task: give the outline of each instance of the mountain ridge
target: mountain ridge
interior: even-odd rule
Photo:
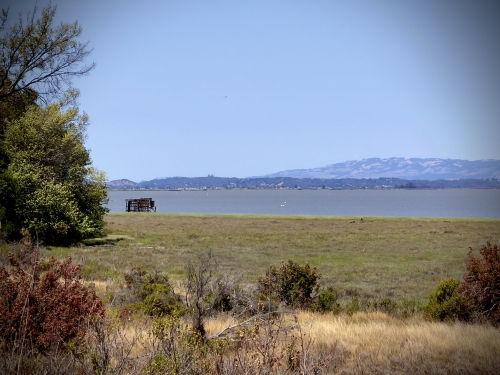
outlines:
[[[332,178],[336,179],[351,178],[391,178],[432,180],[451,179],[475,179],[500,178],[500,160],[492,159],[477,160],[473,161],[461,159],[418,158],[391,157],[393,158],[372,158],[357,160],[352,160],[341,163],[332,164],[316,168],[287,170],[257,177],[267,178],[276,177],[313,178]]]
[[[205,189],[222,188],[226,189],[237,188],[324,188],[339,189],[352,188],[500,188],[500,160],[491,159],[475,161],[469,161],[460,159],[386,158],[369,158],[338,163],[319,168],[290,170],[264,176],[240,178],[232,177],[216,177],[212,174],[205,177],[174,177],[156,178],[149,181],[136,182],[126,179],[108,181],[108,189]]]

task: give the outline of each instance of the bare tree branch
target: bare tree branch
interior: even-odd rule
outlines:
[[[95,66],[95,62],[88,65],[82,64],[92,51],[88,46],[88,42],[81,42],[77,40],[82,35],[82,29],[76,20],[73,24],[62,23],[58,26],[53,25],[56,7],[49,4],[46,8],[42,9],[40,17],[36,17],[37,11],[36,6],[33,12],[28,14],[24,23],[21,14],[17,23],[10,28],[6,28],[8,17],[8,10],[2,9],[0,16],[0,31],[2,35],[0,39],[0,102],[17,93],[22,93],[29,89],[36,91],[40,100],[46,103],[58,97],[67,89],[72,87],[72,78],[88,74]]]

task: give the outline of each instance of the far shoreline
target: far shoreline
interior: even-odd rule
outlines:
[[[468,221],[496,221],[500,222],[500,218],[456,217],[415,217],[403,216],[399,217],[391,216],[363,216],[363,217],[351,215],[336,216],[306,215],[300,215],[246,214],[220,214],[198,213],[157,212],[124,212],[107,212],[106,216],[137,216],[143,217],[152,216],[171,216],[191,218],[222,218],[253,219],[269,219],[292,220],[344,220],[364,222],[375,221],[428,221],[445,222]]]
[[[295,188],[280,188],[282,189],[264,188],[219,188],[197,189],[193,188],[165,189],[113,189],[107,188],[107,191],[128,191],[132,192],[143,191],[152,191],[175,192],[186,191],[190,192],[217,191],[244,191],[248,190],[257,191],[275,191],[312,190],[338,191],[355,190],[370,190],[381,191],[394,190],[413,191],[417,190],[421,191],[442,190],[498,190],[500,187],[441,187],[443,188],[435,187],[433,188],[341,188],[337,189],[333,188],[303,188],[299,189]]]

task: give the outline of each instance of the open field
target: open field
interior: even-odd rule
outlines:
[[[109,373],[124,374],[202,373],[213,374],[334,374],[496,374],[500,372],[500,329],[489,324],[446,323],[430,321],[421,309],[428,295],[444,277],[461,278],[466,269],[464,261],[470,246],[475,252],[487,242],[500,243],[500,220],[448,219],[275,217],[144,214],[107,214],[107,237],[93,240],[104,245],[46,249],[43,256],[72,257],[76,263],[82,264],[85,281],[94,288],[106,305],[106,316],[102,322],[107,332],[102,341],[92,343],[90,352],[76,362],[67,363],[87,369],[103,353],[109,353]],[[219,273],[240,276],[242,285],[255,283],[268,267],[290,259],[301,264],[308,262],[319,269],[323,285],[330,285],[340,292],[340,308],[325,314],[282,306],[274,313],[265,312],[261,307],[227,312],[217,312],[205,317],[206,343],[193,330],[193,312],[188,310],[177,320],[171,316],[152,317],[133,300],[134,290],[124,285],[124,275],[134,267],[167,272],[177,295],[187,297],[186,285],[180,282],[186,278],[185,265],[210,249],[220,261]],[[390,297],[389,305],[374,304]],[[89,373],[105,373],[98,366]],[[177,370],[172,369],[174,359]]]
[[[112,247],[52,248],[46,254],[61,257],[72,256],[74,260],[84,266],[84,276],[90,280],[122,282],[124,273],[137,266],[152,270],[166,271],[173,280],[185,278],[185,264],[210,249],[220,258],[220,273],[232,273],[242,277],[244,282],[253,283],[269,266],[289,259],[301,263],[308,262],[319,269],[323,285],[331,285],[352,295],[359,295],[363,297],[424,300],[442,278],[449,277],[461,278],[465,270],[464,260],[470,246],[475,250],[488,241],[500,244],[500,219],[454,219],[362,218],[292,217],[216,216],[211,215],[121,214],[106,215],[108,234],[127,237]]]

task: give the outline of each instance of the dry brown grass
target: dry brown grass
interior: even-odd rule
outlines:
[[[297,316],[302,329],[313,341],[313,352],[343,351],[345,360],[338,363],[338,373],[349,374],[373,373],[378,374],[408,374],[412,373],[425,374],[500,374],[500,330],[488,325],[470,325],[459,323],[451,324],[428,322],[419,317],[403,320],[399,320],[382,313],[357,313],[350,317],[346,315],[324,315],[308,312],[301,312]],[[207,327],[211,335],[234,323],[229,317],[221,317],[210,321]]]
[[[488,325],[469,325],[458,323],[450,324],[431,322],[416,319],[410,320],[397,320],[379,312],[370,314],[356,313],[352,317],[327,315],[321,316],[309,313],[299,314],[299,320],[306,326],[310,326],[312,336],[318,345],[329,345],[335,339],[351,353],[350,359],[346,365],[351,371],[359,367],[371,370],[408,373],[408,370],[423,372],[446,368],[456,373],[500,373],[500,331]]]

